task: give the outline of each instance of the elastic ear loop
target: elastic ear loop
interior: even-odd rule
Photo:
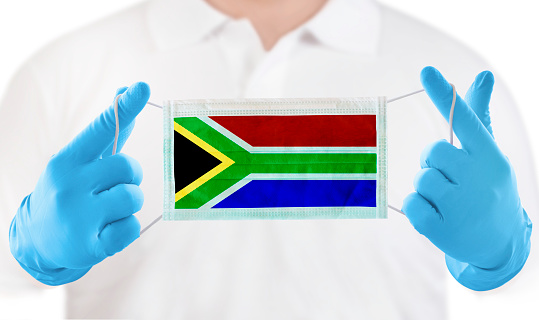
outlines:
[[[115,135],[113,144],[112,155],[115,155],[117,151],[117,147],[119,135],[119,130],[120,126],[119,122],[118,105],[119,98],[120,98],[122,94],[118,94],[120,95],[117,95],[114,101],[114,105],[115,125]],[[147,102],[148,105],[151,105],[162,109],[163,107],[151,102]]]
[[[112,155],[115,155],[117,151],[117,147],[119,134],[119,130],[120,126],[119,122],[118,105],[118,101],[122,94],[118,94],[120,95],[117,95],[114,101],[114,105],[115,125],[115,133],[112,152]],[[141,235],[156,223],[160,220],[162,219],[162,213],[161,215],[155,219],[147,226],[141,230],[140,235]],[[151,102],[147,102],[147,104],[157,107],[162,109],[163,107],[158,105]]]
[[[454,109],[456,101],[456,90],[454,85],[450,83],[451,86],[453,91],[453,95],[452,100],[449,117],[449,141],[451,145],[454,145],[453,140],[453,123]],[[399,97],[387,100],[387,103],[389,103],[424,91],[426,90],[422,89]],[[400,210],[396,207],[389,204],[388,203],[388,208],[389,208],[403,215],[405,215],[405,213]]]
[[[118,101],[121,95],[120,93],[115,99],[114,104],[114,111],[116,126],[115,130],[115,134],[113,146],[112,155],[116,154],[120,126],[119,122],[118,107]],[[453,145],[453,123],[454,109],[456,101],[456,90],[454,85],[450,84],[453,90],[453,95],[449,118],[449,137],[451,145]],[[424,89],[421,89],[408,94],[387,100],[388,105],[390,103],[425,91]],[[147,231],[152,226],[162,219],[162,214],[155,219],[147,226],[141,230],[140,235]],[[388,204],[388,208],[389,208],[404,215],[406,214],[400,210],[396,207]],[[163,107],[157,104],[148,101],[147,104],[158,108],[163,109]]]
[[[118,101],[121,95],[122,94],[120,94],[116,96],[114,103],[115,127],[115,135],[113,144],[112,155],[115,155],[117,150],[117,146],[119,134],[119,124],[118,105]]]

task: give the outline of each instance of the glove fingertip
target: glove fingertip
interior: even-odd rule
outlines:
[[[128,88],[126,92],[130,99],[134,103],[142,103],[146,104],[149,98],[151,93],[150,88],[148,84],[144,82],[136,82]]]
[[[123,87],[119,88],[116,90],[115,97],[120,94],[122,94],[129,88],[127,87]]]
[[[436,68],[430,66],[425,68],[421,71],[420,78],[421,82],[427,94],[431,99],[445,118],[448,119],[449,113],[449,108],[452,97],[453,89],[449,83],[444,77]]]
[[[441,80],[445,81],[445,79],[442,75],[435,67],[431,66],[428,66],[423,68],[420,74],[420,79],[424,87],[427,84],[432,83],[432,81],[436,81],[437,82]]]
[[[485,70],[477,75],[475,81],[476,85],[481,86],[487,86],[491,87],[493,86],[495,81],[494,76],[491,71]]]
[[[151,93],[149,85],[143,82],[137,82],[129,87],[122,95],[119,100],[118,105],[120,111],[120,116],[129,122],[131,122],[140,112],[144,108],[148,101]]]

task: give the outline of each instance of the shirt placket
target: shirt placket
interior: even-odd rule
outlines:
[[[219,38],[225,61],[229,67],[229,79],[235,83],[235,91],[233,96],[237,98],[278,98],[283,96],[284,87],[287,70],[287,61],[298,38],[298,31],[295,31],[285,36],[269,51],[265,51],[261,42],[255,30],[247,19],[242,19],[229,22],[224,28]]]
[[[261,43],[255,31],[251,26],[248,20],[244,19],[232,20],[225,25],[218,36],[221,51],[223,55],[224,62],[227,66],[228,74],[224,78],[231,82],[234,92],[230,92],[230,96],[237,98],[241,98],[245,97],[245,93],[249,80],[254,70],[259,62],[265,54]]]

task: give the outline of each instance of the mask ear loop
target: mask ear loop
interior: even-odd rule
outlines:
[[[120,94],[118,95],[117,95],[114,101],[114,105],[115,125],[115,135],[113,144],[112,155],[115,155],[117,150],[117,146],[119,134],[119,124],[118,105],[118,101],[121,96],[121,94]]]
[[[119,134],[119,130],[120,126],[119,122],[118,105],[118,101],[121,96],[121,94],[120,94],[115,98],[114,103],[115,126],[115,133],[112,152],[112,155],[115,155],[117,151],[117,147]],[[160,220],[162,219],[162,213],[161,215],[152,221],[149,225],[142,229],[139,235],[140,236],[141,235],[156,223]],[[148,105],[151,105],[162,109],[163,107],[154,103],[150,102],[147,102]]]
[[[456,101],[456,90],[454,85],[450,84],[453,90],[453,95],[452,100],[449,117],[449,141],[451,145],[454,145],[453,140],[453,125],[454,109]],[[412,95],[426,91],[423,89],[417,91],[401,96],[387,100],[386,104],[387,103],[390,103],[394,101],[402,99]],[[406,215],[406,214],[396,207],[389,204],[388,203],[388,208],[402,214],[402,215]]]
[[[112,155],[115,155],[117,151],[117,146],[119,135],[119,129],[120,125],[119,123],[118,104],[119,98],[120,98],[122,94],[118,94],[120,95],[117,95],[114,101],[114,105],[115,125],[115,133],[114,140],[113,144]],[[154,103],[148,101],[147,104],[150,105],[157,107],[162,109],[163,107]]]

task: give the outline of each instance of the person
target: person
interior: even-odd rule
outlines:
[[[109,159],[107,142],[95,143],[86,137],[102,138],[99,123],[111,125],[106,116],[100,117],[70,142],[110,101],[117,86],[143,80],[151,85],[151,100],[202,98],[279,98],[294,97],[395,96],[418,89],[417,74],[425,65],[435,65],[459,88],[466,86],[477,72],[488,68],[484,61],[451,38],[370,0],[290,1],[261,2],[249,1],[154,0],[115,15],[54,42],[28,61],[13,79],[1,104],[0,129],[2,133],[1,147],[4,153],[0,178],[0,208],[6,231],[23,195],[31,193],[42,171],[38,187],[55,185],[44,181],[70,177],[60,193],[33,204],[29,198],[22,204],[30,211],[78,190],[91,177],[97,190],[112,190],[116,184],[130,185],[133,197],[124,202],[107,202],[107,207],[90,207],[72,200],[60,221],[35,227],[37,233],[47,231],[68,250],[37,258],[51,272],[67,273],[67,317],[73,318],[292,318],[443,319],[447,316],[445,281],[447,270],[437,248],[415,231],[403,217],[391,216],[388,220],[260,221],[212,221],[160,222],[136,241],[137,222],[130,214],[140,209],[142,195],[137,190],[143,191],[144,204],[136,217],[144,227],[160,213],[162,201],[161,115],[157,109],[142,108],[150,93],[144,84],[133,85],[120,99],[121,107],[132,106],[140,112],[134,129],[118,157],[120,165],[94,176],[94,171],[77,171],[70,166],[77,161],[96,163]],[[426,145],[447,136],[447,124],[426,96],[405,99],[388,107],[389,183],[390,204],[405,199],[418,168],[417,157]],[[534,170],[520,118],[506,88],[497,85],[491,107],[497,144],[510,158],[517,174],[522,202],[533,221],[537,206]],[[100,231],[125,218],[130,221],[117,227],[134,236],[122,242],[113,226],[103,233],[107,245],[94,253],[76,243],[68,243],[66,234],[93,234],[98,223]],[[31,287],[32,282],[6,251],[6,261],[10,260],[9,280],[11,287]],[[120,214],[113,220],[95,222],[92,217],[110,212]],[[112,178],[116,173],[123,177],[111,184],[102,183],[101,177]],[[409,197],[403,209],[408,214],[416,212]],[[78,212],[83,219],[71,224],[71,212]],[[57,265],[48,265],[52,256],[66,259]],[[428,92],[436,103],[437,90]],[[101,260],[90,269],[83,266]],[[118,168],[131,168],[122,175]],[[37,270],[25,265],[29,274]],[[44,252],[36,250],[33,258]]]

